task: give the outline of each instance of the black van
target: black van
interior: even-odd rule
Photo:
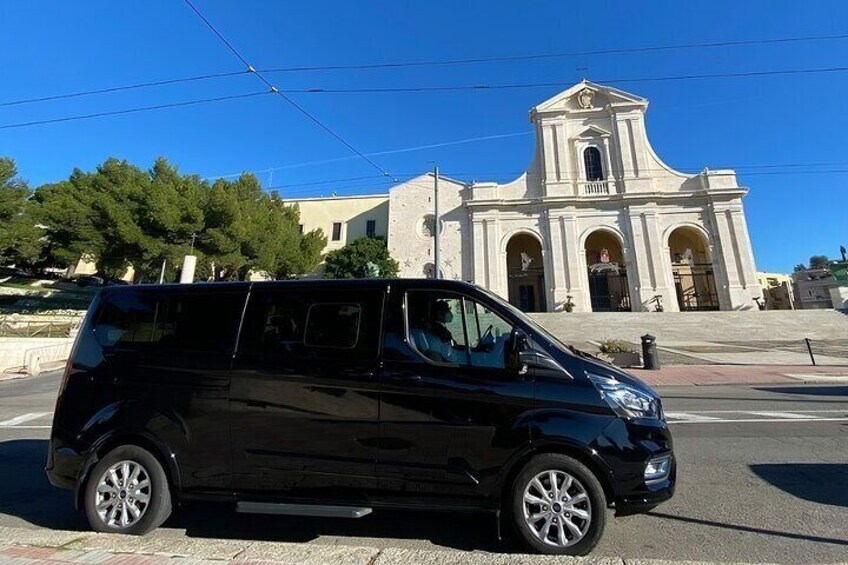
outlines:
[[[204,499],[231,502],[242,512],[359,518],[380,507],[491,511],[511,523],[529,548],[542,553],[586,554],[600,541],[608,506],[620,511],[645,510],[673,496],[676,468],[671,439],[658,395],[635,377],[562,343],[497,295],[467,283],[432,280],[307,281],[115,287],[101,289],[78,336],[59,391],[46,470],[52,485],[73,489],[94,530],[142,535],[162,524],[176,502]]]

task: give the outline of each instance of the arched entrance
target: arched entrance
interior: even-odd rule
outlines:
[[[543,312],[547,310],[546,305],[543,256],[541,243],[531,234],[519,233],[510,238],[506,247],[509,302],[525,312]]]
[[[669,236],[668,243],[674,281],[680,311],[692,311],[719,310],[719,304],[709,244],[704,234],[698,229],[688,226],[682,226],[673,230]]]
[[[625,261],[622,245],[615,233],[601,229],[590,234],[585,241],[585,247],[592,312],[632,311]]]

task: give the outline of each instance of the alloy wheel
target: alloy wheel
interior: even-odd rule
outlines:
[[[586,490],[579,480],[563,470],[547,470],[538,474],[527,483],[523,495],[523,509],[525,523],[534,536],[545,544],[561,548],[572,546],[584,538],[590,527],[592,516],[592,506]]]
[[[138,462],[129,460],[123,460],[113,465],[104,472],[98,483],[95,495],[96,512],[103,524],[113,529],[126,529],[139,521],[145,513],[150,503],[151,495],[151,485],[150,476],[146,469]]]

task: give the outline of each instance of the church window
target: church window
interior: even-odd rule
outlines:
[[[587,181],[599,181],[604,180],[603,171],[601,161],[601,155],[600,150],[596,147],[587,147],[584,152],[584,162]]]

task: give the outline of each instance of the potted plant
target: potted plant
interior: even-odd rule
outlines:
[[[641,356],[633,347],[629,342],[621,340],[607,339],[600,344],[600,351],[612,364],[622,367],[628,367],[641,366],[642,363]]]

